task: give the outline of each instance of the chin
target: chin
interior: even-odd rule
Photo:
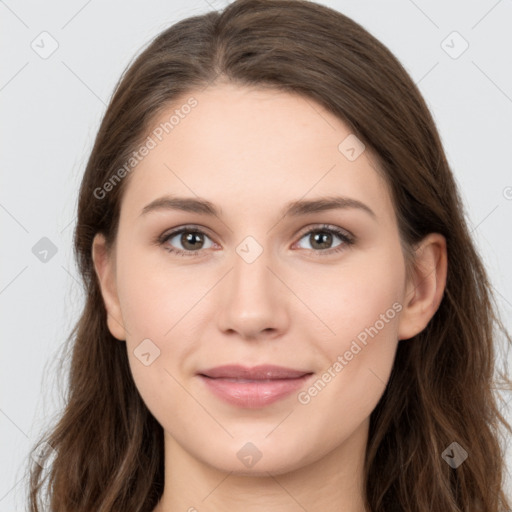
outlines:
[[[224,472],[229,472],[235,475],[244,476],[255,476],[268,477],[269,472],[274,475],[287,473],[298,469],[307,464],[307,453],[302,456],[296,451],[289,453],[283,450],[281,452],[277,449],[267,444],[266,448],[259,450],[249,442],[234,450],[230,448],[223,451],[222,457],[215,457],[211,460],[204,460],[204,462],[217,469]],[[234,452],[234,457],[228,457],[224,455],[228,452]],[[296,444],[299,445],[300,441]]]

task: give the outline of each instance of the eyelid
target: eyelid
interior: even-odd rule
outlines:
[[[339,232],[344,235],[351,240],[355,240],[355,236],[350,232],[344,228],[332,224],[322,223],[316,223],[318,224],[313,224],[306,227],[299,231],[296,236],[301,238],[305,235],[313,231],[320,231],[324,230],[328,231]]]
[[[153,242],[157,245],[162,245],[171,238],[184,232],[194,232],[205,235],[214,243],[218,245],[210,234],[208,228],[200,225],[189,224],[170,229],[166,231],[160,235],[159,234]],[[193,254],[196,251],[187,251],[185,252]],[[202,249],[197,251],[203,251]]]

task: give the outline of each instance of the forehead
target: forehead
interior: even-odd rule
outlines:
[[[165,194],[205,198],[218,205],[228,214],[231,208],[235,214],[239,208],[262,215],[262,209],[279,209],[285,203],[298,199],[329,195],[343,195],[372,204],[372,208],[379,216],[391,214],[392,206],[385,182],[376,170],[377,162],[369,147],[365,149],[343,121],[309,98],[285,92],[223,84],[184,95],[156,117],[146,140],[152,147],[134,168],[124,195],[122,209],[136,215],[148,203]],[[356,152],[347,153],[347,148],[354,147]]]

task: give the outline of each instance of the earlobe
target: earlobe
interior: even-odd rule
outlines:
[[[437,233],[431,233],[422,240],[415,252],[415,260],[411,278],[407,281],[403,308],[398,330],[398,340],[411,338],[422,331],[427,325],[439,307],[445,290],[447,270],[447,256],[446,241],[444,237]]]
[[[123,322],[116,284],[115,273],[115,264],[113,255],[107,250],[105,238],[101,233],[95,235],[92,245],[92,257],[96,275],[98,279],[107,314],[107,325],[111,334],[116,338],[122,341],[126,339],[126,333]]]

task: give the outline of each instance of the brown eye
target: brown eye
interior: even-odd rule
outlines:
[[[185,249],[196,250],[201,247],[204,242],[204,238],[202,234],[195,232],[181,232],[180,242]]]
[[[332,233],[325,232],[317,232],[319,231],[308,234],[311,246],[314,248],[323,249],[329,249],[331,244],[333,243],[333,237]]]
[[[301,240],[306,239],[309,241],[310,247],[306,249],[319,253],[331,254],[342,250],[347,246],[353,244],[354,240],[352,236],[338,228],[327,226],[322,226],[308,231],[302,235]],[[337,237],[341,242],[333,246],[333,242]]]
[[[159,244],[164,245],[165,249],[170,252],[185,256],[194,255],[200,250],[208,248],[212,245],[205,247],[205,240],[210,238],[205,233],[195,228],[182,228],[182,229],[175,231],[163,236]]]

